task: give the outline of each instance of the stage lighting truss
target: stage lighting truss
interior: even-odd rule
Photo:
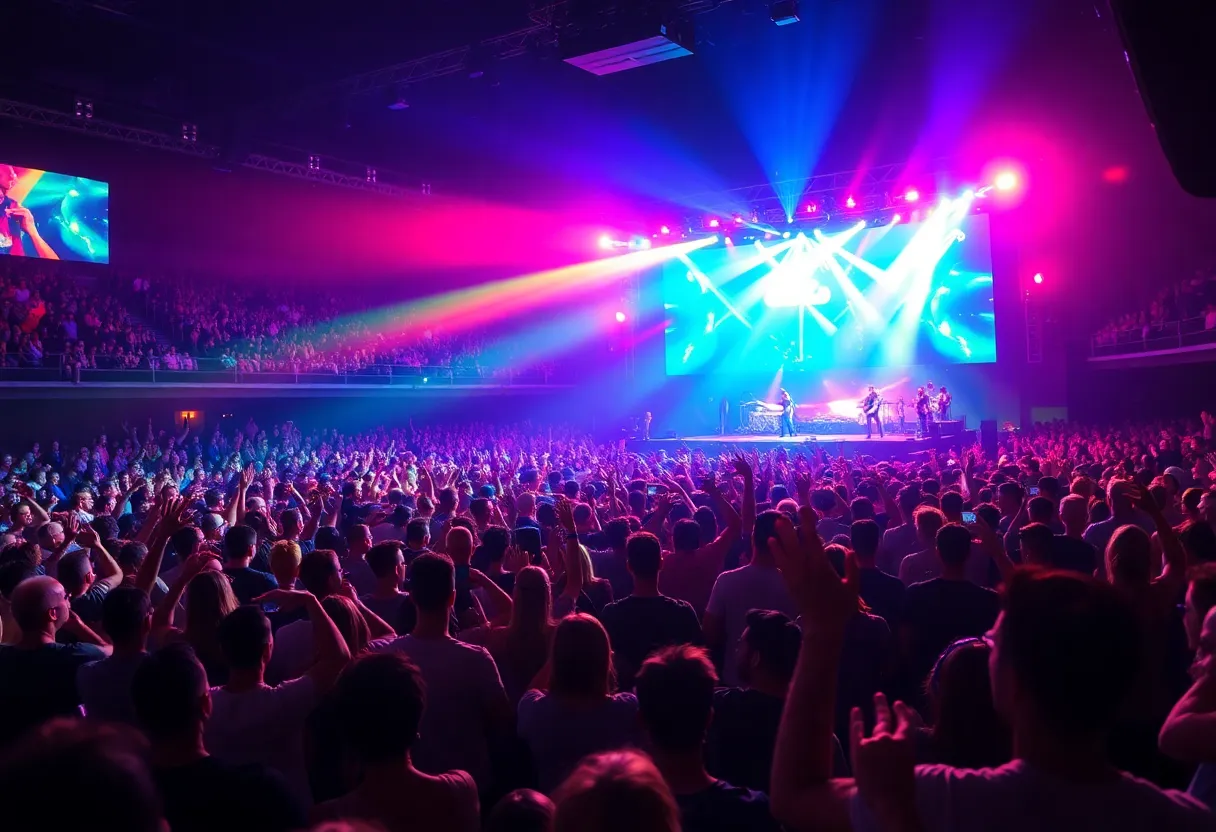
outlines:
[[[949,160],[940,160],[917,173],[915,183],[909,181],[906,163],[816,175],[806,181],[792,211],[788,203],[788,194],[802,183],[800,179],[762,184],[723,192],[695,194],[679,201],[686,205],[749,206],[745,211],[732,210],[683,217],[677,237],[716,233],[725,228],[740,229],[732,235],[742,240],[773,239],[791,230],[852,225],[861,219],[868,224],[880,225],[888,222],[915,221],[928,213],[944,197],[955,198],[964,186],[939,188],[938,183],[956,180]],[[973,211],[986,210],[988,200],[976,199]],[[993,188],[988,185],[975,192],[982,198]]]

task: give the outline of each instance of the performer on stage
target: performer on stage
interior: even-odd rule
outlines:
[[[784,438],[787,430],[790,437],[797,436],[794,427],[794,415],[795,405],[790,394],[784,389],[780,389],[780,395],[781,414],[780,421],[780,436]]]
[[[950,408],[952,400],[951,394],[949,394],[946,387],[942,386],[939,393],[938,400],[938,417],[939,421],[948,421],[951,417],[950,412]]]
[[[719,410],[719,435],[726,435],[728,427],[729,401],[727,397],[723,396],[720,401]]]
[[[924,387],[917,388],[915,407],[919,423],[920,431],[922,438],[928,437],[928,423],[930,411],[930,399]]]
[[[882,399],[876,391],[875,386],[870,385],[866,396],[862,401],[862,409],[866,417],[867,439],[872,438],[872,423],[877,424],[880,438],[884,437],[882,421],[880,414]]]
[[[901,395],[897,401],[895,406],[899,429],[899,433],[902,435],[906,433],[905,410],[905,400]]]
[[[643,414],[642,425],[643,440],[650,440],[650,429],[653,418],[651,411],[647,411]]]

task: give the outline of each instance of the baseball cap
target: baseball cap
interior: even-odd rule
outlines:
[[[207,533],[218,530],[225,525],[225,521],[220,515],[213,513],[208,513],[203,516],[200,522],[200,526],[203,532]]]

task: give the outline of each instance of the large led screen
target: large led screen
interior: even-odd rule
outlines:
[[[665,362],[668,375],[714,373],[764,373],[846,367],[891,367],[953,363],[990,363],[996,360],[991,247],[987,215],[971,214],[969,198],[939,205],[926,220],[916,223],[888,222],[878,226],[863,224],[830,232],[814,231],[697,249],[663,264],[662,286],[666,317]]]
[[[104,263],[109,263],[108,211],[109,183],[70,175],[0,163],[0,256],[7,255]]]

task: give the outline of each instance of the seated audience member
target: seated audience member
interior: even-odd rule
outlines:
[[[0,646],[0,748],[6,747],[28,730],[55,716],[78,715],[81,702],[76,680],[79,669],[83,664],[105,658],[110,650],[88,643],[61,643],[56,637],[79,637],[80,629],[68,620],[71,614],[67,596],[59,582],[47,576],[29,577],[17,585],[12,594],[12,614],[21,634],[14,644]]]
[[[1011,573],[1005,584],[1000,618],[992,632],[994,643],[990,665],[995,703],[1012,727],[1015,760],[997,769],[975,771],[944,766],[915,766],[910,709],[899,702],[891,710],[884,699],[876,696],[878,722],[868,738],[858,710],[851,733],[855,779],[831,779],[831,726],[821,713],[833,710],[839,652],[857,599],[856,575],[839,579],[814,535],[798,536],[792,525],[780,524],[778,562],[801,609],[806,634],[782,722],[772,774],[772,806],[777,819],[790,828],[854,830],[901,828],[981,830],[1004,829],[1073,830],[1080,826],[1113,830],[1150,828],[1213,829],[1214,821],[1206,808],[1182,794],[1167,792],[1111,768],[1104,755],[1104,740],[1136,678],[1140,638],[1137,616],[1118,590],[1072,573],[1026,570]],[[800,515],[803,525],[814,528],[814,516],[805,509]]]
[[[941,573],[941,565],[935,547],[935,542],[938,532],[945,524],[945,516],[941,511],[930,506],[922,506],[915,511],[914,520],[918,542],[921,548],[903,558],[899,568],[899,579],[907,586],[938,577]]]
[[[518,789],[503,797],[492,809],[486,819],[484,832],[551,832],[553,826],[555,806],[548,797],[530,789]]]
[[[173,832],[207,832],[220,828],[243,832],[288,832],[304,825],[304,811],[281,774],[258,763],[231,765],[210,755],[204,743],[205,727],[212,714],[212,700],[206,672],[187,644],[177,642],[153,654],[134,672],[130,694],[137,721],[150,743],[152,771],[165,819]]]
[[[223,543],[224,562],[223,571],[230,578],[233,592],[241,605],[252,603],[253,599],[278,587],[274,576],[251,568],[250,564],[257,550],[257,535],[254,529],[248,526],[238,525],[232,527],[225,533]]]
[[[260,603],[275,603],[281,607],[304,606],[312,623],[316,658],[306,674],[272,687],[264,683],[266,667],[274,650],[269,620],[258,605],[239,606],[220,623],[218,635],[229,670],[228,683],[211,691],[212,709],[205,737],[207,749],[222,761],[234,764],[261,763],[283,774],[297,799],[306,806],[312,803],[305,766],[302,743],[305,719],[351,658],[346,643],[315,595],[304,591],[278,589],[256,600]]]
[[[389,832],[419,830],[478,832],[480,828],[478,793],[474,779],[465,771],[451,771],[436,775],[425,774],[414,767],[410,750],[417,740],[427,698],[420,671],[403,654],[393,652],[363,656],[352,663],[339,679],[334,691],[334,704],[339,734],[361,770],[362,780],[348,795],[316,805],[311,812],[313,821],[371,821]]]
[[[637,701],[632,693],[613,693],[614,681],[609,637],[600,622],[588,615],[576,614],[560,620],[553,635],[547,690],[529,690],[521,698],[518,707],[518,734],[530,748],[542,791],[551,792],[586,755],[637,744]]]
[[[680,810],[666,782],[649,757],[639,751],[623,750],[586,757],[553,795],[555,806],[553,832],[618,832],[623,829],[639,832],[681,832]]]
[[[110,592],[102,602],[102,625],[113,646],[110,657],[82,666],[77,673],[77,687],[86,716],[91,719],[135,725],[136,721],[131,701],[131,679],[147,656],[147,643],[152,624],[152,604],[144,590],[133,587],[120,586]]]
[[[768,549],[768,541],[780,512],[770,510],[763,512],[755,518],[751,544],[751,559],[746,565],[719,575],[713,587],[703,624],[708,646],[728,657],[733,655],[737,649],[745,627],[749,611],[754,609],[775,610],[791,616],[796,610]],[[728,686],[738,683],[737,668],[733,661],[724,661],[723,679]]]
[[[735,663],[742,686],[715,690],[713,707],[714,711],[706,745],[707,768],[713,776],[742,787],[767,793],[774,749],[782,710],[801,644],[801,630],[788,616],[776,611],[753,610],[748,613],[746,628],[735,653],[725,659]],[[838,743],[836,751],[840,771],[847,770]]]
[[[850,530],[850,542],[858,564],[861,596],[874,614],[884,619],[893,633],[897,633],[901,622],[905,598],[905,586],[899,579],[881,571],[877,566],[876,560],[882,533],[874,520],[854,520]]]
[[[779,829],[769,813],[767,796],[713,777],[705,770],[703,748],[712,716],[716,673],[704,649],[684,645],[664,648],[646,660],[639,673],[637,683],[639,713],[655,763],[675,798],[680,810],[682,829],[686,832],[698,832],[702,830]]]
[[[1011,739],[1008,725],[996,711],[988,672],[991,649],[983,638],[967,638],[953,643],[941,654],[926,682],[926,689],[931,725],[923,734],[924,742],[918,752],[918,760],[964,768],[984,768],[1001,766],[1011,759]]]
[[[663,560],[661,546],[657,537],[647,532],[639,532],[629,536],[625,549],[626,565],[631,578],[632,591],[630,595],[605,607],[600,618],[611,640],[619,690],[632,690],[634,678],[643,661],[657,648],[675,644],[699,644],[702,640],[701,626],[691,605],[686,602],[665,596],[658,590]]]
[[[0,760],[0,803],[4,808],[4,828],[14,830],[45,830],[65,832],[91,828],[129,832],[164,832],[165,822],[143,749],[135,732],[125,728],[63,718],[50,721],[28,735]]]
[[[489,743],[504,733],[511,722],[510,707],[494,660],[484,648],[463,643],[449,636],[449,620],[456,596],[455,571],[451,558],[430,552],[415,559],[410,569],[409,592],[417,611],[417,623],[412,633],[391,641],[385,649],[405,654],[421,669],[429,704],[422,717],[419,740],[411,755],[419,770],[433,775],[459,769],[472,775],[482,790],[488,787],[490,776]]]

